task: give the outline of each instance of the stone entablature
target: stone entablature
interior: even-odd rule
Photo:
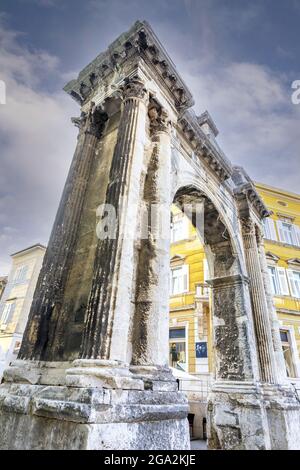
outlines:
[[[186,109],[194,104],[192,96],[190,92],[177,72],[176,68],[148,23],[137,21],[134,25],[128,32],[123,34],[115,41],[110,45],[107,51],[98,55],[96,59],[92,62],[80,72],[78,78],[69,82],[63,89],[82,105],[89,100],[93,99],[93,95],[96,89],[106,81],[111,83],[111,75],[119,72],[123,65],[133,61],[141,57],[155,68],[156,73],[168,88],[169,92],[174,96],[176,105],[180,109]]]

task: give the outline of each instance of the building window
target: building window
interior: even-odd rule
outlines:
[[[279,221],[277,222],[278,226],[278,229],[280,241],[283,243],[296,246],[300,246],[300,230],[298,226],[292,224],[292,223],[285,221]]]
[[[180,327],[178,328],[171,328],[169,331],[169,362],[171,367],[184,371],[187,371],[187,361],[186,338],[186,327]]]
[[[186,292],[188,291],[188,269],[189,269],[188,265],[183,265],[181,266],[172,268],[171,271],[171,278],[170,295],[174,295]]]
[[[10,302],[6,302],[4,306],[1,318],[1,324],[5,325],[9,323],[12,319],[15,307],[15,303]]]
[[[269,218],[265,218],[263,221],[264,227],[264,238],[271,240],[277,241],[277,237],[275,228],[275,224],[274,220]]]
[[[273,295],[278,295],[280,294],[280,290],[279,281],[276,269],[276,267],[270,266],[268,267],[270,278],[272,291]]]
[[[280,267],[268,266],[268,268],[270,279],[271,286],[273,295],[290,295],[290,293],[285,269]]]
[[[291,344],[289,335],[289,331],[285,330],[280,330],[280,334],[282,346],[285,362],[287,374],[288,377],[296,377],[296,373],[294,365]]]
[[[15,274],[13,280],[13,284],[20,284],[26,281],[27,271],[28,271],[28,267],[24,265],[16,269]]]
[[[180,214],[179,216],[173,216],[172,226],[171,231],[171,243],[174,243],[178,241],[183,240],[188,238],[188,221],[185,217]]]
[[[291,292],[291,294],[293,297],[300,298],[300,271],[287,270],[288,276]]]

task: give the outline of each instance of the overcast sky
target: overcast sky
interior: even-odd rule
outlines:
[[[208,108],[220,131],[218,139],[225,152],[234,164],[243,165],[253,179],[299,193],[300,159],[300,105],[291,104],[292,82],[300,79],[300,0],[129,0],[0,0],[0,80],[5,81],[7,89],[6,105],[0,105],[0,275],[8,272],[10,265],[9,254],[37,242],[47,243],[66,175],[75,147],[77,132],[69,120],[80,113],[77,104],[61,90],[64,84],[76,76],[79,71],[121,33],[126,30],[138,19],[146,19],[152,26],[194,95],[196,112],[201,113]]]

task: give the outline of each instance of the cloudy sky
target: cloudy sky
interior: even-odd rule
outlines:
[[[75,146],[77,131],[71,126],[70,117],[78,115],[78,106],[61,90],[65,83],[76,76],[79,71],[121,33],[126,30],[139,18],[149,21],[194,95],[196,112],[210,111],[220,131],[219,142],[230,159],[236,164],[243,165],[253,179],[284,188],[299,193],[300,159],[300,105],[291,104],[292,82],[300,79],[300,0],[128,0],[0,0],[0,79],[6,83],[6,105],[0,104],[0,275],[8,272],[10,264],[9,254],[37,242],[47,243],[65,178]]]

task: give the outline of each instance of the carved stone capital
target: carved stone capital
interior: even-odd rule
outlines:
[[[243,235],[255,235],[255,225],[251,218],[250,217],[246,217],[244,218],[240,218],[240,220],[242,232]]]
[[[89,112],[82,112],[80,117],[76,118],[71,118],[72,122],[79,128],[80,133],[90,134],[96,136],[94,137],[100,138],[102,134],[105,124],[108,119],[107,113],[99,106],[95,106],[95,102],[91,102]]]
[[[143,81],[136,77],[134,77],[130,79],[129,78],[125,79],[124,83],[120,88],[120,93],[123,100],[124,101],[134,98],[144,100],[148,99],[147,98],[147,91],[143,82]]]
[[[155,106],[151,106],[149,109],[148,114],[150,121],[150,130],[152,134],[153,135],[159,132],[169,132],[171,128],[171,123],[169,119],[169,116],[167,112],[164,108],[158,108]]]

